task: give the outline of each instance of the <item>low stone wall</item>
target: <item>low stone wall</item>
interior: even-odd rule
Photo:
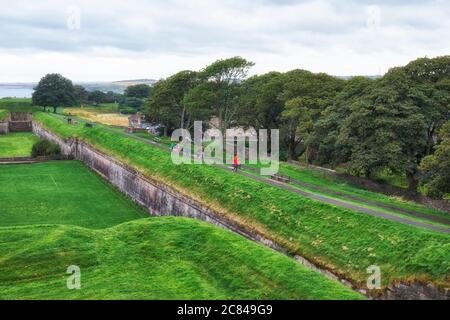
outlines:
[[[9,125],[9,131],[12,132],[31,132],[32,130],[32,113],[22,112],[11,112],[10,116]]]
[[[33,123],[33,132],[40,137],[54,142],[60,145],[63,154],[71,156],[82,161],[90,168],[99,174],[140,205],[148,210],[150,214],[161,216],[167,215],[188,217],[198,219],[232,231],[252,240],[260,243],[280,252],[290,256],[300,263],[348,286],[352,287],[350,282],[314,264],[303,257],[289,254],[286,249],[261,235],[213,211],[199,203],[183,195],[169,187],[152,180],[113,158],[82,142],[72,139],[65,141],[43,128],[37,123]],[[448,299],[447,293],[427,286],[427,291],[422,290],[422,286],[418,285],[410,288],[409,298],[413,299],[422,298],[435,298]],[[396,299],[396,286],[380,298]],[[401,287],[398,298],[405,299],[405,288]],[[431,290],[434,294],[424,295]],[[364,295],[369,293],[360,290]]]
[[[7,121],[0,121],[0,134],[5,134],[9,133],[9,122]]]

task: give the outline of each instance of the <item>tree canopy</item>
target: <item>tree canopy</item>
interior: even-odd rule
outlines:
[[[48,74],[42,78],[34,89],[35,90],[32,95],[32,100],[33,104],[44,107],[44,109],[51,106],[56,114],[56,107],[65,107],[72,106],[77,104],[77,99],[74,87],[71,80],[68,79],[59,74]]]

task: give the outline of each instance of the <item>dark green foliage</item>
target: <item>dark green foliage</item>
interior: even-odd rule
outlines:
[[[77,105],[81,105],[85,104],[89,102],[89,94],[88,92],[83,86],[79,85],[74,85],[74,89],[76,98]]]
[[[134,97],[124,97],[120,100],[119,105],[119,110],[121,113],[130,114],[137,113],[135,112],[141,111],[144,101],[143,99]]]
[[[59,155],[61,152],[60,147],[56,144],[47,140],[40,140],[33,145],[32,150],[32,157],[43,156],[50,156]]]
[[[426,157],[422,162],[421,167],[423,174],[423,181],[426,193],[431,196],[439,198],[444,196],[450,199],[450,120],[442,128],[439,133],[439,136],[441,140],[440,144],[436,148],[435,153]]]
[[[88,93],[88,99],[89,103],[93,104],[97,104],[106,103],[107,99],[107,97],[106,93],[103,92],[98,90],[96,90]]]
[[[34,105],[45,107],[52,107],[56,114],[56,107],[68,107],[77,104],[77,98],[75,90],[73,85],[70,80],[65,78],[59,74],[48,74],[40,80],[33,93],[32,97],[32,101]]]
[[[136,85],[128,86],[123,94],[127,97],[131,97],[140,99],[144,99],[149,97],[151,95],[152,89],[149,85],[144,84],[140,84]]]
[[[198,83],[198,77],[196,72],[188,71],[182,71],[166,79],[158,81],[153,88],[153,93],[147,101],[145,109],[146,117],[151,123],[163,125],[166,134],[177,128],[191,128],[194,120],[201,120],[205,117],[198,117],[194,115],[198,109],[189,99],[185,99],[186,94]]]

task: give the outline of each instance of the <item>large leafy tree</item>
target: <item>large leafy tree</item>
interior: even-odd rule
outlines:
[[[436,148],[435,153],[424,158],[421,164],[421,169],[423,173],[422,181],[423,181],[426,193],[431,196],[439,198],[443,196],[450,197],[450,121],[447,121],[442,127],[439,133],[440,144]]]
[[[333,104],[321,113],[321,117],[317,122],[311,135],[309,141],[313,149],[316,150],[316,160],[320,165],[327,164],[334,166],[349,161],[351,154],[351,148],[346,148],[341,145],[337,148],[337,141],[342,125],[347,117],[351,114],[355,104],[359,103],[361,98],[367,94],[376,81],[366,77],[354,77],[346,81],[342,90],[335,98]]]
[[[153,93],[147,101],[146,108],[146,115],[149,121],[153,123],[163,125],[165,132],[165,134],[177,128],[190,128],[195,118],[184,99],[186,94],[198,83],[197,73],[192,71],[182,71],[166,79],[161,80],[156,83],[153,88]]]
[[[68,79],[59,74],[48,74],[42,78],[34,89],[32,97],[33,104],[44,107],[44,109],[47,107],[52,107],[55,114],[57,107],[65,107],[72,106],[77,104],[77,100],[75,90],[72,82]]]
[[[406,173],[410,190],[416,190],[418,181],[418,167],[425,144],[425,122],[420,110],[409,96],[410,88],[406,80],[406,76],[402,69],[396,68],[389,71],[384,78],[377,83],[368,94],[352,105],[350,115],[343,121],[336,145],[337,148],[343,148],[350,151],[349,170],[355,174],[373,178],[374,174],[384,169],[396,174]]]
[[[410,90],[409,96],[413,99],[414,104],[420,108],[420,111],[425,120],[427,137],[425,155],[432,154],[436,139],[435,138],[443,123],[450,119],[450,56],[445,56],[432,59],[426,58],[421,58],[414,61],[402,68],[407,76],[407,79]]]
[[[151,94],[153,88],[148,85],[144,84],[140,84],[136,85],[128,86],[125,90],[124,94],[126,97],[130,97],[142,99],[148,98]]]
[[[283,120],[281,127],[281,136],[285,147],[288,151],[288,158],[294,159],[306,152],[308,160],[315,151],[310,148],[309,138],[315,124],[320,118],[323,111],[328,107],[333,104],[337,93],[341,91],[345,81],[322,73],[316,74],[303,70],[293,70],[285,74],[285,80],[283,90],[280,95],[280,99],[285,104],[285,109],[282,114]]]
[[[275,72],[270,72],[266,74],[253,76],[244,81],[241,86],[241,92],[239,104],[238,118],[237,120],[238,124],[247,127],[251,126],[257,129],[268,129],[279,128],[281,124],[281,114],[284,109],[284,103],[280,98],[280,94],[283,90],[285,76],[281,73]]]
[[[88,103],[88,97],[89,93],[88,92],[83,86],[79,85],[74,85],[74,87],[75,97],[78,105],[80,105]]]
[[[240,57],[235,57],[227,59],[218,60],[201,71],[199,75],[202,81],[195,90],[195,100],[190,99],[190,104],[197,109],[203,110],[208,108],[212,110],[212,114],[218,118],[218,127],[224,134],[226,129],[236,124],[238,118],[241,87],[241,83],[246,77],[249,70],[254,64]],[[202,91],[204,95],[197,94]]]

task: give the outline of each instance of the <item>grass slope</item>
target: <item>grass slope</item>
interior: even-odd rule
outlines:
[[[314,271],[307,269],[289,258],[232,233],[195,220],[171,217],[162,217],[137,220],[106,229],[97,230],[65,226],[39,226],[12,228],[0,228],[0,298],[7,299],[291,299],[361,299],[362,296]],[[67,268],[70,264],[81,267],[81,290],[70,290],[66,288]]]
[[[27,165],[6,165],[0,166],[0,226],[40,224],[70,224],[84,227],[97,228],[109,227],[127,221],[148,216],[146,212],[133,203],[101,178],[86,168],[81,162],[73,161],[61,161],[59,162],[50,162]]]
[[[19,157],[24,157],[31,156],[32,146],[40,139],[31,133],[23,132],[19,133],[9,133],[5,135],[0,135],[0,158]]]
[[[377,265],[381,268],[383,286],[396,281],[417,279],[431,282],[444,286],[449,286],[450,274],[450,236],[370,216],[311,200],[218,168],[208,166],[184,165],[176,166],[171,162],[169,153],[139,141],[135,141],[99,128],[85,128],[81,126],[69,126],[62,121],[46,114],[38,113],[34,118],[61,137],[77,136],[103,151],[114,155],[126,163],[135,167],[148,176],[172,186],[180,191],[212,207],[233,219],[252,228],[261,234],[289,248],[291,252],[297,253],[351,280],[356,284],[365,287],[367,277],[366,268],[371,265]]]
[[[9,112],[10,111],[6,110],[0,109],[0,121],[2,121],[6,119],[7,117],[8,119]]]
[[[369,191],[350,184],[336,177],[331,176],[321,171],[309,168],[302,168],[291,164],[281,163],[280,166],[280,173],[298,180],[312,184],[329,190],[346,194],[368,200],[380,202],[394,207],[414,211],[425,214],[434,215],[450,220],[450,215],[446,213],[431,209],[415,203],[398,198],[389,196],[379,193]]]

